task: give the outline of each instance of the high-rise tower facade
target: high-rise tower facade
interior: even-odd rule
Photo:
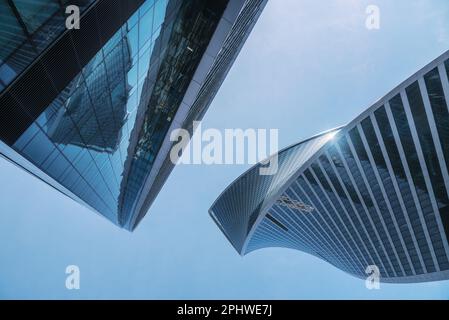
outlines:
[[[146,213],[173,168],[169,155],[171,130],[179,128],[192,130],[193,121],[201,119],[225,77],[262,10],[267,0],[80,0],[72,1],[50,0],[21,1],[17,0],[0,0],[0,154],[63,193],[99,213],[123,228],[133,230]],[[66,29],[67,5],[77,5],[80,11],[79,29]]]
[[[238,252],[243,255],[265,247],[287,247],[310,253],[357,277],[365,278],[367,266],[377,266],[383,282],[419,282],[449,279],[449,80],[449,51],[397,87],[346,126],[320,135],[279,152],[279,170],[275,176],[258,176],[258,165],[244,174],[225,190],[210,209],[211,216]]]

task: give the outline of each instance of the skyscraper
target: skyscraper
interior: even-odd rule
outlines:
[[[242,255],[266,247],[284,247],[300,250],[316,256],[348,273],[361,278],[367,278],[367,266],[378,266],[381,281],[398,283],[431,281],[449,279],[449,109],[449,52],[446,52],[390,92],[346,126],[322,134],[279,152],[279,171],[274,176],[259,176],[257,165],[245,173],[226,189],[211,207],[210,214],[236,250]]]
[[[265,5],[266,0],[79,0],[75,1],[39,0],[34,1],[0,0],[0,154],[63,193],[104,216],[121,227],[132,231],[144,216],[173,168],[168,154],[172,144],[168,137],[173,129],[182,128],[192,131],[193,122],[202,118]],[[66,29],[66,8],[69,4],[78,6],[81,14],[79,29]]]

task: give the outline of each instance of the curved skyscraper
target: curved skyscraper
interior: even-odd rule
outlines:
[[[170,160],[169,153],[172,143],[169,138],[172,130],[182,128],[192,132],[193,122],[202,118],[268,0],[73,0],[36,0],[30,1],[0,0],[0,154],[66,195],[99,213],[121,227],[133,230],[147,212],[174,166]],[[66,29],[66,10],[69,5],[77,5],[80,13],[79,28]]]
[[[242,255],[266,247],[283,247],[296,249],[312,254],[357,277],[366,278],[367,266],[378,266],[382,282],[419,282],[449,279],[449,108],[449,53],[448,51],[393,90],[346,126],[317,136],[279,152],[279,170],[274,176],[260,176],[257,165],[245,173],[226,189],[210,209],[210,214],[237,251]]]

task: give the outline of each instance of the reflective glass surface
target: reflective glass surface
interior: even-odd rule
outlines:
[[[396,95],[371,109],[325,144],[322,150],[311,156],[310,162],[298,169],[299,174],[295,181],[284,180],[287,188],[264,214],[248,237],[245,253],[266,247],[285,247],[297,249],[314,255],[355,276],[366,278],[365,270],[368,265],[377,265],[381,276],[392,282],[409,282],[448,278],[441,272],[449,270],[448,250],[449,222],[448,190],[449,182],[448,168],[449,162],[449,113],[447,101],[449,92],[449,61],[437,62],[426,73],[422,73],[397,90]],[[224,200],[236,215],[242,205],[230,197]],[[234,193],[244,192],[243,199],[252,199],[253,195],[245,191],[248,187],[242,187]],[[301,210],[302,206],[314,210]]]
[[[225,7],[225,1],[210,2],[202,0],[184,1],[170,0],[147,0],[108,41],[105,45],[35,121],[12,146],[18,152],[84,202],[115,223],[123,227],[132,228],[128,224],[133,215],[144,185],[159,150],[196,69],[213,34]],[[28,7],[30,16],[34,6]],[[36,23],[42,19],[36,16]]]
[[[54,40],[64,32],[65,28],[65,20],[68,16],[65,12],[66,5],[78,5],[81,14],[96,0],[78,0],[74,1],[64,0],[0,0],[0,92],[34,61],[38,55],[42,53]]]

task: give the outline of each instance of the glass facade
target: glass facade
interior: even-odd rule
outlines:
[[[236,249],[241,253],[245,240],[247,237],[265,205],[270,202],[287,180],[321,147],[336,133],[334,131],[316,137],[287,148],[278,154],[278,167],[279,169],[275,175],[259,175],[259,169],[265,165],[261,164],[256,165],[238,179],[235,183],[228,187],[214,204],[210,211],[211,215],[226,235]]]
[[[205,0],[147,0],[142,2],[125,23],[121,25],[70,81],[60,89],[55,97],[13,141],[4,141],[8,146],[57,183],[55,187],[63,186],[75,199],[86,204],[119,226],[132,230],[136,225],[136,217],[140,203],[147,195],[144,188],[163,144],[168,138],[170,129],[181,105],[186,105],[185,98],[204,55],[209,54],[208,61],[218,53],[206,53],[210,44],[221,45],[223,40],[215,39],[219,23],[225,21],[230,35],[233,29],[229,19],[239,19],[239,15],[223,17],[229,4],[228,0],[209,1]],[[35,44],[34,39],[50,24],[64,27],[61,12],[66,1],[0,1],[1,15],[7,15],[7,19],[1,19],[9,28],[0,32],[0,62],[11,67],[10,59],[16,60],[21,57],[21,46]],[[23,43],[7,36],[14,29],[25,29]],[[250,1],[239,4],[246,6],[258,3],[257,10],[262,10],[264,1]],[[101,1],[94,1],[94,8],[99,16]],[[92,1],[81,1],[82,8],[86,8]],[[29,57],[32,62],[40,52],[32,51],[34,55]],[[11,89],[14,101],[21,98]],[[195,85],[201,84],[204,79],[195,78]],[[224,79],[224,73],[222,78],[216,78],[217,85]],[[46,45],[50,45],[54,38],[48,38]],[[3,79],[3,88],[10,82]],[[89,22],[80,21],[81,28]],[[5,73],[0,72],[2,80]]]
[[[77,5],[80,9],[80,15],[96,0],[77,0],[73,1],[65,0],[0,0],[0,93],[22,72],[59,36],[64,32],[66,15],[65,10],[66,6],[71,5]]]
[[[233,194],[242,194],[237,198],[225,191],[210,209],[213,218],[241,254],[267,247],[287,247],[310,253],[357,277],[366,278],[365,269],[371,265],[376,265],[380,271],[382,282],[416,282],[449,279],[449,211],[448,207],[449,167],[448,103],[449,95],[449,52],[443,55],[409,79],[347,126],[342,128],[333,139],[327,141],[308,155],[309,161],[292,166],[295,172],[278,184],[279,193],[273,198],[262,197],[265,202],[263,210],[258,209],[253,227],[236,245],[233,232],[247,221],[237,221],[235,217],[246,216],[247,204],[255,198],[251,191],[258,186],[242,184],[247,174],[232,184],[229,189],[237,188]],[[305,206],[314,210],[301,210]],[[279,168],[283,171],[284,162]],[[260,184],[256,178],[253,183]]]

